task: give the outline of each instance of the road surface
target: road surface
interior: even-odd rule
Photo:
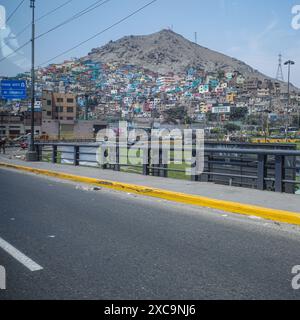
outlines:
[[[184,205],[102,189],[95,191],[86,186],[8,170],[0,169],[0,264],[6,268],[6,290],[0,290],[0,299],[300,299],[300,291],[292,290],[292,267],[300,264],[300,228],[278,225],[271,222]]]

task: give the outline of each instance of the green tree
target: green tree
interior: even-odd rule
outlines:
[[[226,131],[232,133],[230,132],[240,131],[241,129],[241,127],[233,123],[226,123],[224,126],[224,128]]]
[[[236,108],[231,108],[230,120],[232,121],[245,120],[245,119],[248,114],[248,108],[246,107],[234,107]]]

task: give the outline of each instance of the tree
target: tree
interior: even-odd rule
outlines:
[[[255,115],[249,115],[246,120],[246,123],[249,125],[257,126],[261,125],[261,120],[259,116]]]
[[[233,123],[228,123],[224,125],[224,128],[226,131],[232,133],[230,132],[240,131],[241,129],[241,127]]]
[[[175,107],[171,109],[164,111],[163,114],[164,117],[166,122],[169,123],[177,123],[178,120],[182,122],[186,122],[189,118],[187,114],[187,110],[186,109],[184,106],[178,106],[180,107]]]
[[[236,108],[231,108],[230,120],[234,121],[243,120],[245,119],[248,114],[248,108],[246,107],[234,107]]]

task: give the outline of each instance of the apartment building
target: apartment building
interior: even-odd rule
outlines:
[[[69,138],[73,136],[74,132],[74,126],[77,119],[78,110],[77,103],[76,95],[68,93],[60,93],[48,91],[43,91],[42,98],[42,133],[51,137],[56,137],[60,138],[62,137]]]
[[[74,124],[74,123],[77,118],[77,112],[78,114],[76,97],[74,94],[66,93],[60,93],[44,91],[42,97],[42,114],[43,120],[59,120],[60,123],[70,124]]]
[[[270,89],[268,88],[258,88],[257,91],[257,96],[260,97],[269,97],[270,95]]]
[[[76,96],[73,94],[53,93],[53,103],[54,119],[59,120],[61,124],[62,123],[69,124],[74,124],[74,123],[77,118],[77,105]]]

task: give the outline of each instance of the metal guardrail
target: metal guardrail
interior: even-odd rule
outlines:
[[[300,185],[300,151],[280,149],[237,148],[232,147],[226,148],[216,148],[209,145],[204,147],[204,172],[200,175],[192,175],[189,179],[196,181],[212,182],[218,184],[228,185],[295,194],[297,189]],[[39,156],[39,160],[43,160],[45,154],[48,155],[47,161],[54,163],[60,162],[74,165],[76,166],[81,165],[97,167],[98,166],[96,154],[100,151],[102,153],[108,152],[110,148],[115,148],[116,155],[114,164],[107,163],[101,165],[102,169],[111,169],[119,172],[123,167],[131,167],[139,170],[144,175],[149,175],[163,177],[168,177],[170,173],[177,174],[186,172],[185,168],[179,167],[174,164],[168,165],[163,163],[163,156],[164,152],[190,152],[197,162],[197,151],[194,145],[189,147],[179,148],[172,141],[170,149],[165,148],[161,140],[156,150],[152,150],[150,142],[145,141],[145,147],[141,146],[122,144],[94,143],[89,144],[53,143],[37,143],[36,145]],[[147,157],[148,161],[144,164],[133,165],[128,162],[135,157],[127,154],[127,162],[121,161],[122,155],[120,151],[125,148],[142,152],[147,151]],[[154,151],[158,153],[159,160],[159,164],[154,165],[151,161],[152,155]],[[187,162],[186,165],[192,167],[191,163]],[[171,156],[171,162],[174,162],[174,157]]]

